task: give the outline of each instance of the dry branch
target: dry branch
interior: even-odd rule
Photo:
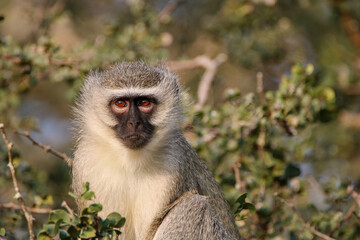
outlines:
[[[353,203],[344,216],[344,217],[331,232],[330,235],[333,235],[335,232],[336,231],[347,221],[348,221],[355,211],[357,206],[357,204],[355,203]]]
[[[257,84],[256,86],[256,90],[262,103],[265,103],[266,99],[265,96],[264,87],[263,74],[262,72],[258,72],[256,75]]]
[[[218,66],[225,62],[227,59],[227,54],[221,53],[213,59],[211,59],[205,55],[201,55],[194,58],[194,59],[182,61],[171,61],[167,62],[168,66],[173,70],[184,70],[191,69],[199,67],[204,67],[205,71],[201,78],[199,85],[197,94],[198,96],[198,101],[196,107],[199,109],[203,107],[208,97],[209,91],[214,78],[217,71]]]
[[[36,214],[48,214],[53,211],[52,209],[44,208],[36,208],[26,207],[26,210],[29,212]],[[19,205],[15,204],[11,202],[7,203],[0,203],[0,208],[4,209],[21,210],[22,210],[22,207]]]
[[[317,230],[303,219],[302,217],[297,211],[294,205],[289,203],[285,199],[278,197],[279,200],[290,208],[293,212],[298,218],[304,227],[314,234],[315,235],[320,238],[326,240],[337,240],[325,234],[320,232]]]
[[[241,181],[241,177],[239,168],[241,167],[241,158],[237,161],[239,162],[234,163],[232,167],[234,172],[235,178],[235,188],[240,191],[243,189],[245,189],[245,188],[244,184],[245,185],[243,181]]]
[[[48,152],[59,158],[63,159],[71,169],[72,166],[72,158],[69,157],[65,154],[57,151],[53,149],[49,146],[44,145],[38,142],[31,137],[28,131],[20,131],[16,130],[15,133],[17,134],[25,137],[31,141],[33,145],[40,147],[44,152]]]
[[[348,186],[347,190],[350,195],[351,193],[352,198],[354,199],[356,204],[358,205],[359,209],[358,217],[360,217],[360,194],[356,192],[353,188],[353,186]]]
[[[10,170],[13,182],[14,190],[15,190],[15,194],[14,198],[18,200],[20,204],[22,210],[24,214],[28,224],[28,228],[31,240],[35,239],[35,236],[32,228],[32,224],[33,218],[25,206],[24,200],[18,186],[18,183],[16,178],[12,155],[12,149],[13,143],[8,140],[6,133],[4,129],[4,124],[0,122],[0,130],[3,138],[7,146],[8,152],[8,159],[9,161],[8,166]]]
[[[72,210],[68,205],[66,201],[63,201],[61,205],[63,207],[67,210],[71,218],[75,217],[74,216],[74,214]]]

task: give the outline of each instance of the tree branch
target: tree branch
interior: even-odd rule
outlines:
[[[53,154],[55,156],[64,160],[71,169],[72,166],[72,162],[73,160],[64,153],[59,152],[53,149],[49,146],[46,146],[38,142],[31,137],[28,131],[21,131],[15,130],[16,135],[17,134],[25,137],[31,141],[33,145],[40,147],[44,152]]]
[[[353,203],[344,216],[344,217],[331,232],[330,235],[332,235],[348,220],[349,220],[353,213],[355,212],[357,204],[355,203]]]
[[[167,62],[168,66],[173,70],[182,70],[191,69],[199,67],[204,67],[205,71],[201,78],[198,89],[197,93],[198,97],[198,101],[196,107],[199,109],[203,107],[208,97],[209,91],[214,78],[217,71],[218,66],[225,62],[227,59],[227,55],[223,53],[219,53],[214,59],[211,59],[205,55],[201,55],[190,60],[180,61],[176,62],[174,61]]]
[[[257,72],[256,77],[257,82],[256,89],[257,92],[260,99],[262,103],[265,103],[266,101],[264,89],[263,74],[262,72]]]
[[[348,186],[347,190],[349,194],[351,194],[352,197],[355,201],[359,208],[359,212],[358,215],[360,218],[360,194],[356,192],[353,188],[353,186]]]
[[[73,210],[69,207],[66,201],[63,201],[61,205],[63,207],[67,210],[71,218],[75,217],[74,216]]]
[[[53,211],[52,209],[44,208],[36,208],[26,207],[26,210],[29,212],[36,214],[48,214]],[[15,204],[11,202],[7,203],[0,203],[0,208],[7,209],[18,210],[22,210],[22,206]]]
[[[11,150],[12,150],[13,143],[8,140],[6,133],[4,129],[4,124],[0,122],[0,130],[3,138],[7,146],[8,152],[8,159],[9,161],[8,166],[10,170],[13,182],[13,184],[15,192],[15,196],[14,196],[19,202],[28,224],[28,228],[30,236],[30,239],[32,240],[36,239],[32,228],[32,224],[33,218],[32,216],[26,208],[25,205],[24,200],[21,194],[19,189],[18,184],[15,173],[15,170],[13,162],[12,154]]]
[[[293,204],[291,204],[284,199],[280,197],[278,197],[279,200],[290,208],[293,212],[298,218],[304,227],[310,231],[315,235],[320,238],[326,240],[337,240],[325,234],[320,232],[317,230],[303,219],[302,217],[297,211]]]

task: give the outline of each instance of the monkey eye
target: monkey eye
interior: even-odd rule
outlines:
[[[127,105],[126,101],[125,101],[121,99],[120,99],[116,101],[115,104],[117,107],[122,108],[127,106]]]
[[[139,101],[138,105],[141,106],[146,107],[150,105],[150,101],[147,99],[143,99]]]

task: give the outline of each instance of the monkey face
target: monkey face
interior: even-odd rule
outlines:
[[[144,147],[150,140],[153,135],[154,131],[154,127],[150,122],[151,117],[156,108],[157,104],[156,99],[150,96],[138,96],[134,97],[128,96],[130,97],[121,97],[111,100],[109,104],[110,110],[117,120],[117,124],[113,128],[117,136],[125,146],[131,149],[138,149]]]
[[[168,143],[167,139],[174,132],[178,131],[178,125],[182,118],[181,92],[178,83],[177,76],[168,69],[160,66],[156,67],[148,66],[142,62],[128,63],[124,63],[118,64],[103,72],[96,71],[89,74],[81,90],[81,94],[77,101],[74,109],[75,117],[75,122],[80,136],[83,132],[83,128],[87,130],[86,132],[102,139],[119,149],[122,147],[133,150],[153,150]]]

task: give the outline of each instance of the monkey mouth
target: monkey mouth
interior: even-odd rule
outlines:
[[[127,147],[131,149],[138,149],[144,147],[148,142],[148,138],[139,134],[129,134],[131,135],[122,136],[121,139],[122,143]]]
[[[142,138],[141,136],[137,134],[133,134],[133,135],[126,136],[125,139],[132,140],[138,140]]]

